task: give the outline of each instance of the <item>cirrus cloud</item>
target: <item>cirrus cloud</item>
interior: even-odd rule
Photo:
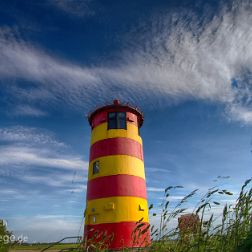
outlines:
[[[28,42],[24,41],[17,35],[5,27],[0,29],[0,75],[3,80],[17,80],[11,87],[5,88],[22,103],[41,104],[42,97],[45,103],[56,104],[66,104],[75,109],[88,111],[94,103],[102,103],[115,97],[121,98],[128,97],[129,102],[145,104],[154,107],[167,104],[171,101],[179,102],[189,100],[204,100],[224,104],[228,117],[246,123],[252,123],[251,114],[251,100],[243,98],[252,96],[251,86],[252,58],[252,29],[250,25],[252,21],[250,2],[244,1],[234,2],[231,7],[224,6],[217,14],[200,25],[194,13],[181,14],[168,12],[162,15],[155,15],[151,22],[141,24],[139,29],[126,37],[122,51],[118,55],[118,60],[108,65],[100,63],[93,66],[82,66],[68,62],[50,54]],[[33,95],[29,95],[18,83],[20,79],[34,83],[31,88]],[[42,92],[45,96],[39,96]]]

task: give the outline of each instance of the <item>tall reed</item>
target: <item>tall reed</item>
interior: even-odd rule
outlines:
[[[238,197],[233,204],[225,204],[223,207],[220,201],[216,200],[220,197],[231,197],[233,193],[225,189],[214,187],[208,189],[205,195],[203,195],[191,210],[186,207],[186,203],[190,203],[193,197],[197,195],[198,191],[197,188],[181,199],[175,206],[172,206],[170,198],[173,190],[177,190],[184,187],[180,186],[170,186],[165,189],[163,199],[161,202],[161,209],[160,213],[155,212],[154,204],[150,204],[149,211],[152,216],[159,219],[159,224],[145,227],[141,219],[136,223],[136,227],[132,234],[133,242],[137,243],[138,238],[147,232],[151,232],[152,244],[147,251],[159,252],[215,252],[252,252],[252,190],[251,185],[252,179],[248,179],[242,186]],[[181,231],[181,226],[172,224],[171,222],[177,221],[180,216],[189,212],[193,216],[197,216],[195,224],[193,228],[186,228]],[[88,251],[108,251],[102,242],[108,239],[114,238],[103,234],[102,238],[99,243],[93,244],[92,249],[90,246]],[[213,211],[216,207],[221,210],[221,214],[217,215]],[[96,241],[99,234],[95,234],[92,242]],[[124,251],[130,251],[130,249],[121,249]]]

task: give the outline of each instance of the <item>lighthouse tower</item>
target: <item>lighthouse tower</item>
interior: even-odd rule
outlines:
[[[147,200],[143,155],[142,140],[139,134],[139,129],[143,123],[143,115],[138,109],[128,105],[120,104],[119,100],[114,100],[113,104],[101,107],[90,113],[88,120],[92,129],[91,137],[90,156],[87,187],[84,236],[88,244],[93,243],[94,245],[102,239],[111,250],[134,247],[144,247],[150,245],[150,237]]]

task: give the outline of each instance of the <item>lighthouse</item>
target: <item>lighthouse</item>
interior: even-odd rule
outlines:
[[[89,114],[88,118],[92,131],[91,131],[90,154],[88,176],[86,200],[85,221],[84,236],[86,243],[94,245],[103,243],[111,250],[119,250],[123,248],[142,247],[147,247],[150,243],[150,237],[148,211],[144,165],[142,141],[139,130],[143,123],[143,115],[138,109],[127,104],[121,104],[119,100],[114,100],[112,104],[100,107]]]

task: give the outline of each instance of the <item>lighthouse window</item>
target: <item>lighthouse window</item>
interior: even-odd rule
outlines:
[[[93,164],[93,175],[99,173],[100,168],[99,165],[99,161],[95,161]]]
[[[108,129],[126,129],[126,112],[112,112],[108,114]]]
[[[108,129],[116,129],[117,127],[117,117],[115,112],[111,113],[109,113],[108,116]]]
[[[119,112],[118,115],[118,128],[125,129],[126,129],[126,113],[124,112]]]

